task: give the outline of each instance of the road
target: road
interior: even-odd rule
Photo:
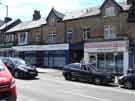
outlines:
[[[42,73],[40,74],[39,74],[38,78],[33,80],[22,80],[16,79],[17,91],[18,97],[18,101],[134,101],[135,99],[135,91],[124,89],[116,87],[103,86],[99,86],[92,84],[85,83],[72,81],[65,81],[63,77],[59,75],[55,75]]]

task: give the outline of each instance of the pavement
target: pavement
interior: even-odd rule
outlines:
[[[52,69],[48,68],[37,68],[38,73],[42,73],[55,75],[62,75],[62,70],[54,69],[50,68]]]

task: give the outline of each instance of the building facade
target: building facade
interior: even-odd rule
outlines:
[[[25,25],[25,22],[21,24],[17,27],[7,31],[11,33],[16,33],[17,40],[18,46],[14,46],[13,49],[19,52],[19,55],[24,58],[29,58],[25,60],[33,61],[30,64],[37,64],[41,66],[54,67],[59,67],[69,63],[78,62],[83,58],[87,62],[92,62],[100,70],[117,73],[121,74],[126,72],[127,68],[133,65],[134,48],[131,49],[132,45],[134,45],[134,40],[135,36],[134,31],[135,33],[134,23],[128,23],[128,13],[131,6],[124,2],[119,3],[114,0],[105,0],[101,6],[97,7],[89,8],[72,12],[65,14],[60,13],[53,8],[45,19],[30,22],[30,23]],[[21,27],[24,26],[25,28]]]

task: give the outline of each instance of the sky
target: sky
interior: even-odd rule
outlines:
[[[59,11],[60,12],[67,14],[66,13],[66,12],[70,12],[75,10],[82,9],[90,7],[97,6],[101,5],[104,1],[105,0],[0,0],[0,3],[7,5],[8,5],[8,16],[14,19],[18,19],[19,18],[23,21],[27,21],[32,20],[32,17],[34,10],[39,10],[42,16],[42,17],[46,17],[50,11],[52,7]],[[2,5],[0,5],[0,19],[2,19],[3,20],[6,15],[6,6]],[[117,2],[122,1],[127,1],[125,0],[116,0]]]

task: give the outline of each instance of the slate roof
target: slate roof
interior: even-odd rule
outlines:
[[[0,20],[0,25],[1,27],[4,23],[4,21]]]
[[[7,23],[4,23],[0,28],[0,30],[2,30],[6,28],[6,27],[19,20],[20,19],[15,19],[17,20],[12,20]]]
[[[21,31],[25,30],[39,27],[44,24],[46,24],[46,19],[45,18],[41,18],[41,19],[34,21],[29,21],[23,22],[19,24],[11,29],[7,31],[7,33],[14,32]]]
[[[63,19],[65,15],[60,12],[59,12],[54,9],[53,10],[56,16]]]
[[[69,20],[81,18],[89,16],[99,15],[101,13],[100,6],[96,7],[94,7],[81,10],[74,11],[66,14],[66,16],[64,16],[64,20]],[[119,2],[118,5],[120,5],[123,10],[124,11],[128,11],[130,7],[130,5],[126,5],[128,4],[124,1],[125,2]]]
[[[81,10],[78,10],[73,12],[67,13],[67,14],[64,18],[64,20],[68,20],[72,19],[81,18],[89,16],[92,16],[100,14],[100,10],[99,7],[92,7],[94,8],[89,8]]]

